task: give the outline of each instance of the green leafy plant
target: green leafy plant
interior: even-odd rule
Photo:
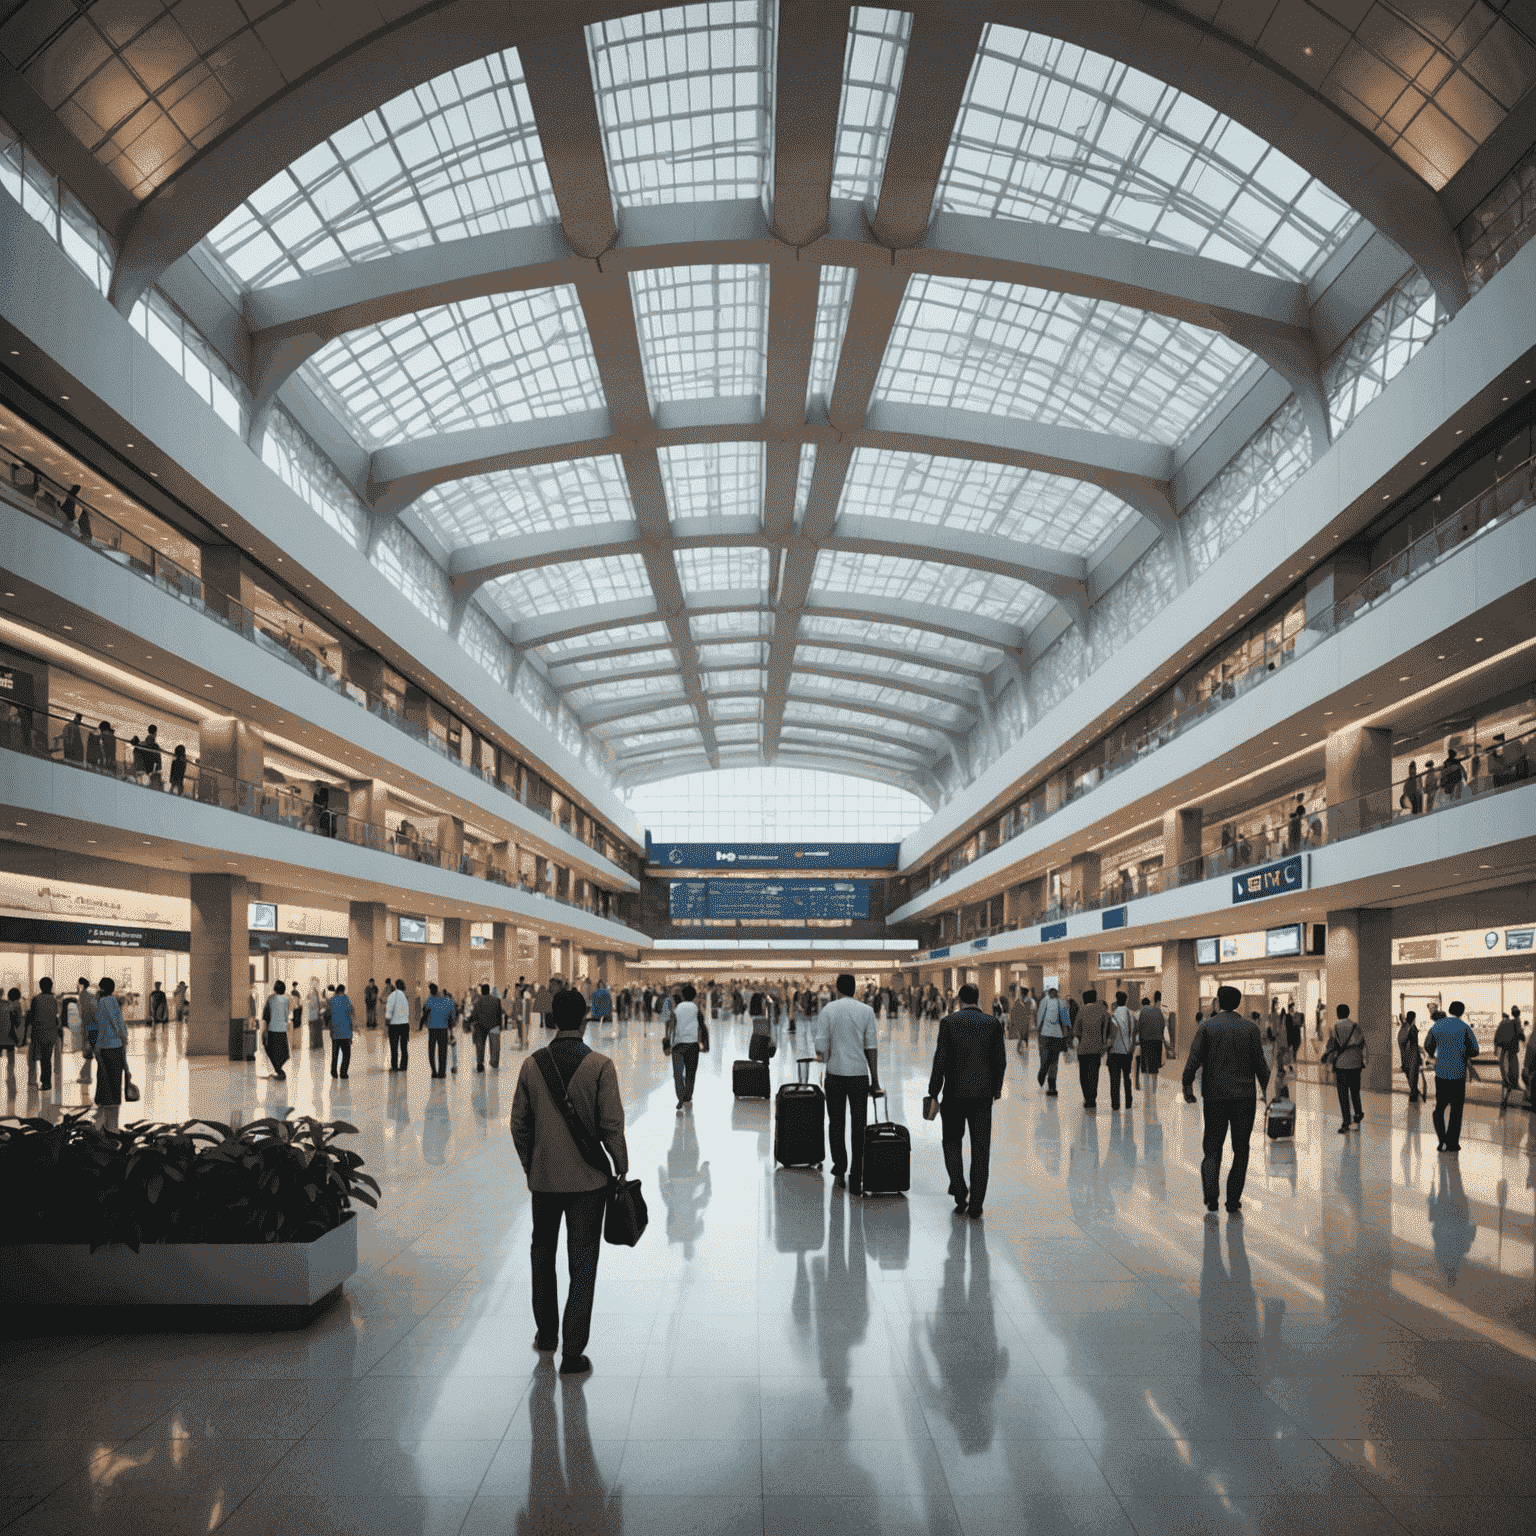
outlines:
[[[380,1185],[362,1169],[363,1157],[337,1144],[338,1137],[357,1133],[353,1125],[304,1117],[258,1120],[235,1130],[219,1122],[196,1120],[178,1124],[140,1122],[111,1129],[98,1124],[88,1110],[51,1120],[0,1118],[0,1243],[126,1244],[136,1252],[143,1243],[263,1243],[312,1241],[341,1224],[356,1203],[376,1208]]]

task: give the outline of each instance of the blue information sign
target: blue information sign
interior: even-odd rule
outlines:
[[[684,843],[652,842],[647,833],[647,865],[684,870],[752,870],[818,871],[898,868],[899,843]]]
[[[1294,855],[1283,860],[1232,875],[1232,903],[1239,904],[1302,890],[1305,886],[1303,855]]]

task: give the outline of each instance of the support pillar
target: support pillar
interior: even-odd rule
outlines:
[[[1029,964],[1023,967],[1025,982],[1037,1004],[1044,996],[1044,966],[1040,964]]]
[[[540,935],[537,940],[537,949],[534,979],[535,985],[547,985],[553,973],[553,939]]]
[[[464,825],[461,819],[441,814],[438,819],[438,838],[439,850],[443,860],[443,867],[456,870],[464,850]]]
[[[1392,758],[1392,733],[1390,729],[1353,726],[1328,734],[1325,752],[1325,792],[1328,811],[1328,841],[1350,837],[1371,826],[1389,822],[1392,816],[1390,801]]]
[[[1179,871],[1200,855],[1203,827],[1203,812],[1199,807],[1168,810],[1163,817],[1163,855],[1162,886],[1163,890],[1171,890],[1199,876],[1192,871],[1186,871],[1183,879]]]
[[[227,1056],[232,1060],[243,1060],[249,990],[248,884],[243,876],[194,872],[190,877],[191,947],[189,971],[190,1011],[186,1043],[187,1056]]]
[[[257,729],[244,721],[225,716],[204,717],[199,726],[199,759],[198,798],[209,804],[238,805],[231,780],[258,787],[263,783],[264,741]]]
[[[1068,952],[1064,996],[1069,996],[1081,1003],[1083,993],[1089,986],[1092,973],[1092,963],[1095,957],[1086,952]]]
[[[467,919],[445,918],[443,922],[443,940],[439,953],[438,981],[440,987],[447,989],[456,1000],[462,1000],[467,994],[470,983],[471,966],[470,953],[470,923]]]
[[[1352,1018],[1360,1023],[1368,1046],[1363,1086],[1374,1091],[1391,1092],[1396,1053],[1391,1008],[1391,948],[1393,917],[1391,910],[1353,909],[1328,912],[1326,950],[1328,1011],[1325,1020],[1325,1036],[1333,1021],[1334,1008],[1341,1003],[1349,1005]]]
[[[381,987],[385,972],[387,913],[383,904],[353,901],[349,906],[348,950],[346,972],[347,993],[352,999],[359,1027],[365,1022],[364,992],[370,978]]]
[[[1075,855],[1071,862],[1072,899],[1080,897],[1083,910],[1087,909],[1092,899],[1098,894],[1101,884],[1101,855],[1094,852]]]
[[[515,982],[516,966],[516,931],[507,924],[498,922],[492,924],[491,956],[493,984],[504,995]]]
[[[1162,946],[1162,990],[1164,1010],[1173,1017],[1174,1023],[1170,1035],[1174,1042],[1192,1039],[1200,997],[1199,978],[1195,961],[1195,941],[1186,939],[1167,942]]]
[[[367,840],[367,846],[387,847],[387,828],[386,809],[388,794],[387,787],[372,778],[348,781],[348,804],[349,830],[357,841]]]

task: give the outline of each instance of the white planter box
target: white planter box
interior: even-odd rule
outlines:
[[[353,1212],[336,1229],[309,1243],[239,1244],[143,1244],[138,1254],[119,1244],[92,1252],[84,1245],[41,1244],[0,1247],[6,1298],[13,1309],[45,1309],[52,1320],[68,1309],[110,1309],[122,1327],[137,1308],[171,1322],[170,1312],[191,1309],[209,1323],[224,1315],[227,1325],[239,1326],[242,1312],[254,1324],[302,1326],[357,1268],[357,1220]]]

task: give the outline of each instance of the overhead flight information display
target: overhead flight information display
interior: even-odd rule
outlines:
[[[670,882],[669,911],[673,923],[692,924],[735,922],[746,924],[866,920],[870,910],[870,886],[868,881],[811,880],[682,880]]]

